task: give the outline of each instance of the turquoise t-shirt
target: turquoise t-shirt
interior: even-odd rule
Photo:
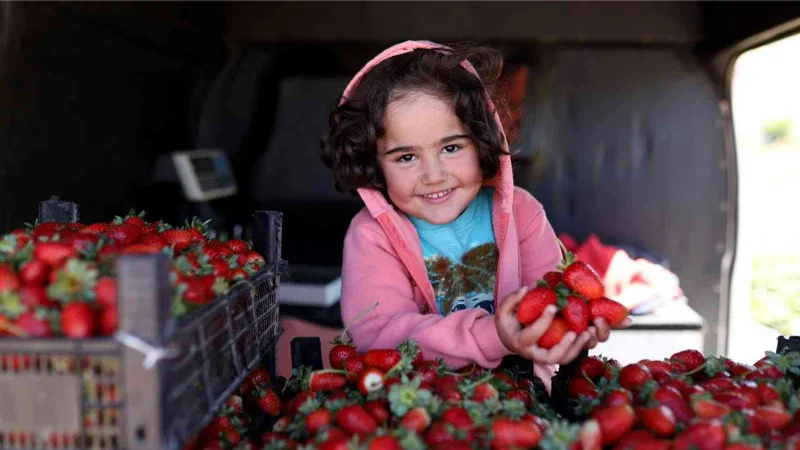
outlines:
[[[493,188],[482,188],[462,214],[450,224],[435,225],[418,218],[408,216],[416,228],[420,238],[424,260],[428,270],[429,277],[434,289],[440,314],[445,315],[456,311],[478,307],[494,314],[494,291],[498,259],[498,252],[493,231],[492,216],[492,202]]]

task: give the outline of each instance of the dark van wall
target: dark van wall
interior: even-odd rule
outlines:
[[[36,217],[38,201],[54,195],[79,202],[83,221],[104,220],[134,205],[139,188],[151,174],[155,157],[162,152],[187,146],[192,141],[190,128],[196,70],[222,58],[220,36],[222,16],[214,3],[191,4],[191,8],[180,2],[89,2],[85,3],[3,2],[4,36],[0,66],[0,225],[6,231]]]

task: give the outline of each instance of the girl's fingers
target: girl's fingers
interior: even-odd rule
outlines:
[[[556,306],[552,305],[546,308],[539,319],[523,329],[520,334],[520,343],[525,347],[529,347],[535,345],[536,343],[547,330],[555,317],[557,310]]]
[[[566,350],[565,354],[560,361],[561,364],[566,364],[574,360],[584,348],[591,338],[590,332],[584,331],[575,341],[573,345]]]

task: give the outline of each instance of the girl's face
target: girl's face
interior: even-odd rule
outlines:
[[[385,134],[377,143],[379,165],[386,179],[388,194],[395,206],[410,215],[434,224],[444,224],[452,222],[463,212],[480,189],[483,181],[477,151],[464,126],[456,115],[454,105],[428,93],[406,93],[400,98],[389,102],[384,119]]]

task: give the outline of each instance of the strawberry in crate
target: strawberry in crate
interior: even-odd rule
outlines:
[[[621,367],[615,360],[594,356],[582,360],[566,388],[571,404],[580,420],[592,419],[598,423],[603,443],[616,448],[737,449],[800,448],[800,386],[795,384],[793,376],[800,373],[800,353],[784,351],[780,354],[769,352],[752,366],[718,356],[707,357],[695,350],[684,350],[664,360],[644,360]]]
[[[141,213],[132,210],[127,216],[118,216],[109,223],[101,222],[85,225],[77,223],[35,223],[14,231],[0,238],[0,335],[23,337],[63,336],[73,338],[113,335],[118,325],[117,284],[114,262],[119,255],[165,253],[172,257],[171,279],[174,293],[174,316],[178,318],[226,293],[237,283],[244,282],[265,266],[265,261],[247,242],[239,240],[222,241],[208,237],[207,222],[194,219],[181,227],[174,227],[161,221],[147,222]]]

